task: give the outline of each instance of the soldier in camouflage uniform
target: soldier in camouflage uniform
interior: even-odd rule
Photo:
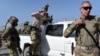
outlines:
[[[75,30],[76,32],[76,39],[74,40],[76,40],[75,55],[76,56],[99,56],[99,53],[100,49],[96,46],[100,43],[99,42],[98,32],[100,29],[97,28],[100,27],[100,17],[95,16],[91,15],[89,15],[92,8],[92,6],[90,2],[89,1],[85,1],[83,2],[82,3],[80,8],[81,16],[81,17],[73,22],[66,30],[65,28],[64,35],[66,38]],[[92,37],[93,35],[94,41],[90,35],[91,33]],[[87,29],[90,33],[90,34],[85,30]],[[95,42],[96,40],[96,44]]]
[[[33,26],[31,33],[31,37],[30,35],[32,42],[32,49],[34,52],[34,56],[37,55],[37,56],[41,56],[40,48],[41,38],[41,32],[42,28],[41,27],[43,23],[43,18],[45,15],[46,11],[45,10],[41,10],[41,11],[34,13],[32,13],[32,17],[34,17],[34,23],[33,24],[34,28]]]
[[[29,23],[27,20],[25,23],[24,21],[24,27],[21,32],[23,34],[30,34],[30,30]]]
[[[47,13],[49,5],[48,4],[44,6],[43,6],[41,11],[32,13],[33,18],[34,16],[34,21],[33,26],[35,26],[41,30],[43,26],[44,24],[45,26],[48,22],[52,22],[52,16],[50,17],[48,13]]]
[[[34,21],[33,26],[31,32],[31,36],[32,44],[33,48],[32,46],[34,53],[34,55],[36,55],[40,56],[41,54],[40,50],[41,36],[41,32],[44,27],[44,23],[43,22],[44,20],[49,22],[48,18],[46,17],[49,15],[46,15],[48,10],[49,5],[48,4],[46,5],[43,7],[42,6],[42,10],[38,12],[32,13],[32,17],[34,17]],[[46,21],[46,23],[47,23],[47,22]]]
[[[31,28],[31,34],[30,35],[32,43],[30,51],[31,51],[35,52],[33,54],[33,56],[41,56],[40,46],[41,40],[41,34],[39,29],[33,26]]]
[[[5,30],[2,35],[2,40],[4,40],[5,44],[5,45],[8,49],[9,55],[12,56],[18,56],[18,52],[17,49],[20,50],[21,53],[22,51],[20,47],[20,40],[18,32],[16,28],[15,28],[18,24],[17,25],[18,20],[15,16],[11,16],[8,21],[11,25],[11,26],[6,29]]]
[[[48,23],[52,23],[53,17],[52,19],[53,16],[52,15],[50,16],[48,12],[48,9],[49,5],[47,4],[44,6],[43,6],[41,11],[39,12],[43,11],[47,12],[45,13],[43,19],[43,23],[41,24],[46,25]]]

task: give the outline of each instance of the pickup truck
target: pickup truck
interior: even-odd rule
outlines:
[[[41,33],[42,37],[41,38],[41,50],[42,56],[74,56],[74,48],[76,43],[75,42],[75,32],[72,33],[69,37],[69,38],[64,37],[64,35],[63,34],[65,30],[73,21],[64,21],[62,22],[50,23],[45,26]],[[29,53],[30,50],[29,50],[31,42],[30,35],[24,35],[22,34],[20,35],[21,41],[20,43],[22,44],[20,45],[23,50],[23,56],[30,56]],[[33,53],[34,55],[34,52]]]

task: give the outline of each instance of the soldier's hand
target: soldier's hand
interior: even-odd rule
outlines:
[[[22,53],[22,49],[20,48],[18,48],[20,55]]]
[[[77,25],[84,24],[84,20],[80,19],[76,19],[78,20],[75,20],[74,24]]]

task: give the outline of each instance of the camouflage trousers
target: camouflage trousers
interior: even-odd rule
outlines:
[[[38,45],[34,51],[34,55],[38,56],[42,56],[41,55],[40,45]]]
[[[17,43],[16,42],[6,41],[5,43],[5,47],[6,46],[8,50],[9,56],[18,56],[17,45]],[[8,46],[9,46],[9,47],[8,48]]]
[[[75,49],[75,56],[100,56],[99,51],[99,50],[96,46],[89,49],[81,48],[83,46],[76,46]]]
[[[18,53],[16,48],[8,48],[9,56],[18,56]]]
[[[31,39],[32,43],[31,47],[33,52],[34,52],[33,56],[41,56],[40,44],[41,42],[41,36],[40,32],[39,32],[35,30],[34,30],[32,31],[31,32]]]

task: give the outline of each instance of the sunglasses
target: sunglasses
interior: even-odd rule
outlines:
[[[93,8],[91,7],[81,7],[85,10],[89,10],[87,9],[91,10]]]

